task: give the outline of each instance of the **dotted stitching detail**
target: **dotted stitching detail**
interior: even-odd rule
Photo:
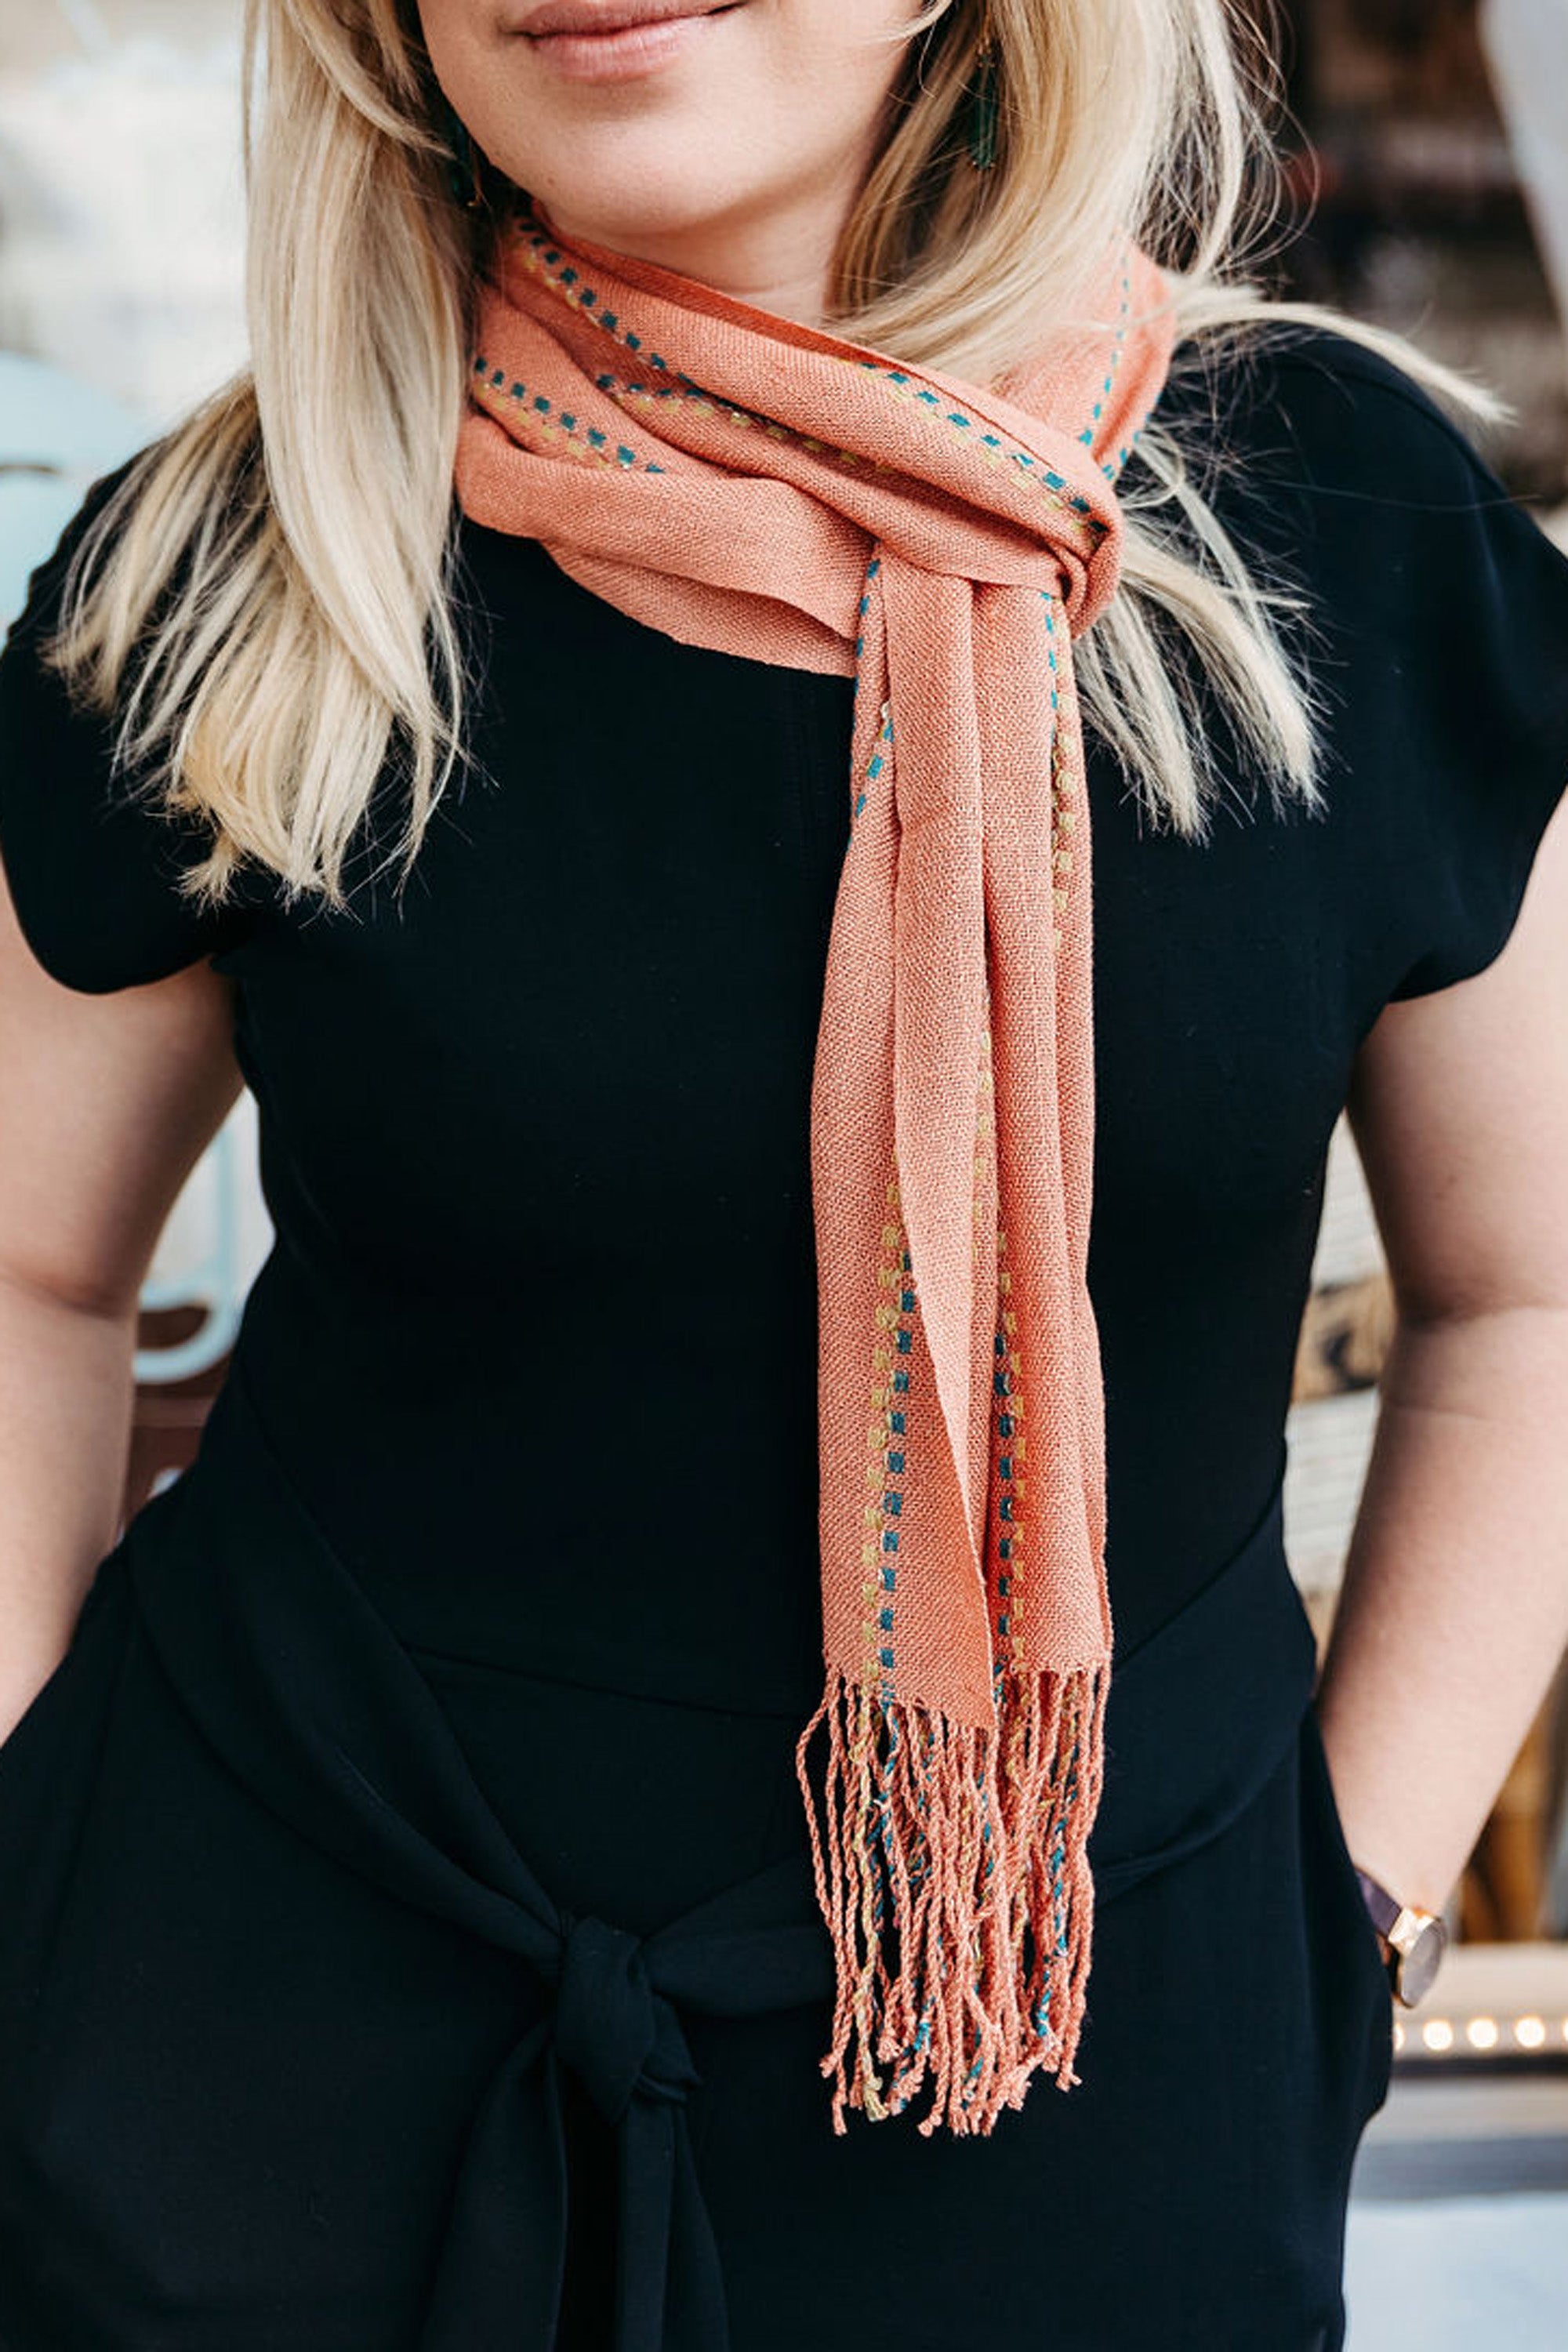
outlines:
[[[1065,477],[1044,463],[1033,453],[1007,444],[995,433],[978,430],[968,446],[992,466],[1021,476],[1063,514],[1071,516],[1096,546],[1105,536],[1110,526],[1094,513],[1090,500],[1070,490]],[[925,409],[936,421],[969,431],[977,422],[958,411],[943,411],[940,396],[929,388],[917,384],[908,370],[884,368],[880,362],[863,359],[857,363],[874,376],[890,396]]]
[[[492,367],[483,354],[475,359],[474,374],[484,404],[494,412],[506,403],[525,421],[527,440],[535,446],[558,447],[561,453],[616,470],[662,474],[668,469],[652,460],[639,460],[634,449],[609,437],[602,429],[582,426],[574,413],[558,409],[547,395],[534,392],[520,381],[508,382],[505,371]]]
[[[878,1686],[885,1702],[895,1699],[894,1605],[900,1525],[905,1496],[910,1359],[913,1346],[915,1299],[910,1255],[900,1211],[899,1185],[896,1176],[888,1185],[888,1218],[882,1229],[883,1255],[876,1276],[880,1296],[876,1303],[866,1482],[870,1492],[864,1514],[866,1532],[862,1547],[862,1622],[863,1682]]]

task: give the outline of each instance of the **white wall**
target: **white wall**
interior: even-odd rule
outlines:
[[[1482,0],[1481,23],[1495,87],[1546,267],[1552,279],[1559,310],[1568,331],[1568,0]]]
[[[0,345],[50,358],[162,425],[241,363],[245,348],[241,277],[243,201],[239,146],[237,0],[0,0]]]

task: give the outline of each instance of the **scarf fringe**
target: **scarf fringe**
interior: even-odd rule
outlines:
[[[819,2069],[834,2080],[833,2128],[844,2134],[846,2107],[861,2108],[872,2121],[900,2112],[929,2079],[934,2100],[919,2130],[988,2135],[1004,2106],[1020,2107],[1031,2074],[1047,2068],[1064,2091],[1080,2081],[1073,2067],[1085,2011],[1095,1895],[1086,1849],[1102,1786],[1107,1662],[1057,1675],[999,1670],[995,1721],[965,1726],[830,1668],[822,1702],[799,1738],[795,1763],[809,1821],[819,1906],[835,1941],[837,1988],[831,2046]],[[825,1720],[829,1737],[823,1837],[805,1764],[806,1745]]]

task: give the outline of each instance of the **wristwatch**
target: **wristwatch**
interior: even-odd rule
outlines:
[[[1383,1940],[1394,1994],[1403,2006],[1413,2009],[1431,1987],[1448,1943],[1447,1927],[1439,1916],[1401,1902],[1367,1872],[1356,1864],[1356,1874],[1369,1914]]]

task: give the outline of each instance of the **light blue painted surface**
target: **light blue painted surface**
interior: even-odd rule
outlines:
[[[1568,2195],[1552,2193],[1412,2200],[1408,2203],[1352,2203],[1349,2211],[1345,2271],[1349,2352],[1555,2352],[1568,2348]]]
[[[29,572],[47,555],[92,481],[132,455],[150,436],[143,420],[95,387],[52,365],[21,354],[0,352],[0,627],[9,623],[22,607]]]

